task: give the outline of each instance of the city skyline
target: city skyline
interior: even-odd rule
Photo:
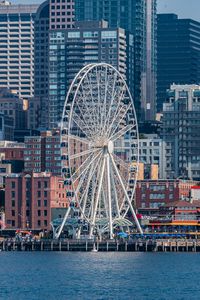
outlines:
[[[200,10],[200,4],[199,0],[184,0],[186,1],[180,0],[158,0],[158,12],[161,13],[174,13],[178,14],[180,18],[192,18],[198,21],[200,20],[199,11],[198,9],[194,9],[194,7],[199,8]],[[42,0],[11,0],[12,3],[19,4],[25,4],[30,3],[35,4],[45,2]]]

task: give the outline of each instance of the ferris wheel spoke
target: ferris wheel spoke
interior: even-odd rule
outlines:
[[[122,122],[124,118],[127,114],[129,110],[132,105],[130,102],[128,106],[125,106],[123,107],[124,111],[123,113],[122,110],[122,106],[118,113],[115,119],[116,121],[115,123],[114,121],[114,126],[113,131],[110,132],[110,135],[113,136],[119,127]],[[121,118],[118,120],[116,119]],[[121,115],[122,112],[122,116]]]
[[[101,169],[100,177],[98,187],[96,198],[94,205],[94,209],[92,217],[92,221],[90,231],[90,235],[89,233],[90,238],[91,238],[95,224],[96,216],[99,200],[100,195],[102,187],[102,183],[104,174],[105,166],[105,158],[104,156],[102,164]]]
[[[88,184],[88,179],[88,178],[90,174],[91,168],[89,171],[89,168],[88,168],[81,177],[77,187],[75,190],[76,200],[79,205],[80,209],[81,207],[81,202],[78,197],[79,192],[84,183],[85,180],[86,182],[86,179]],[[97,166],[99,162],[101,157],[100,157],[95,167]],[[81,213],[84,214],[83,209]]]
[[[102,196],[105,209],[105,212],[107,219],[109,214],[108,213],[108,207],[105,194],[105,189],[102,189]]]
[[[83,104],[87,111],[87,115],[92,122],[90,122],[97,125],[97,119],[95,115],[95,110],[96,104],[94,100],[92,84],[91,83],[91,78],[90,80],[88,73],[86,77],[87,83],[87,84],[89,91],[88,90],[88,95],[86,95],[85,88],[83,87],[83,83],[85,83],[85,81],[83,82],[82,83],[80,87],[82,91],[83,96],[82,99]],[[87,99],[88,100],[84,102],[83,99]],[[89,106],[90,109],[88,109],[88,106]],[[86,105],[87,103],[88,105]],[[89,96],[90,94],[90,97]],[[90,102],[89,100],[90,99]]]
[[[95,210],[94,205],[95,207],[96,192],[97,194],[98,186],[100,181],[101,173],[101,168],[98,168],[100,169],[96,171],[96,177],[94,181],[93,182],[93,189],[91,195],[91,199],[90,208],[88,214],[92,219]],[[100,165],[102,165],[102,160],[104,160],[104,159],[102,154],[102,158],[101,160]]]
[[[106,115],[107,109],[107,97],[109,82],[108,78],[108,74],[107,67],[105,69],[105,80],[104,87],[105,87],[104,91],[104,95],[103,106],[102,105],[103,109],[102,118],[101,131],[103,131],[103,129],[105,122]]]
[[[108,138],[111,139],[109,140],[115,141],[126,134],[128,132],[134,128],[135,127],[137,126],[133,124],[130,124],[121,129],[116,133]]]
[[[91,168],[89,174],[86,187],[82,196],[81,197],[80,201],[79,201],[82,206],[82,211],[84,215],[85,213],[86,205],[88,196],[89,188],[91,184],[91,179],[92,181],[95,172],[101,159],[101,155],[96,163],[97,164],[92,167],[94,168]],[[83,216],[82,214],[81,216]]]
[[[117,91],[115,91],[115,87],[116,79],[117,76],[115,76],[114,82],[111,93],[110,92],[111,99],[109,105],[108,113],[107,114],[105,120],[104,125],[102,129],[102,131],[104,134],[107,130],[111,121],[112,121],[112,117],[111,113],[113,109],[114,105],[114,102],[115,96],[117,93]]]
[[[116,108],[114,112],[114,115],[112,116],[112,120],[105,132],[107,136],[110,136],[110,132],[112,131],[112,128],[116,119],[116,117],[118,114],[119,110],[121,110],[123,106],[121,102],[121,100],[123,97],[125,92],[123,88],[122,91],[119,97],[118,98],[116,94],[117,100],[118,102]]]
[[[108,111],[107,118],[109,120],[112,108],[113,108],[113,104],[115,97],[115,93],[116,95],[117,91],[115,91],[116,86],[116,82],[117,78],[118,77],[116,73],[114,73],[114,80],[112,90],[111,97],[110,106]]]
[[[88,140],[82,137],[77,136],[72,134],[68,134],[67,137],[70,139],[75,140],[81,143],[88,144],[92,143]]]
[[[80,117],[77,113],[73,112],[73,116],[71,117],[73,122],[79,127],[83,134],[85,134],[88,139],[90,140],[90,134],[89,130],[88,125],[83,122]]]
[[[120,163],[120,165],[124,170],[128,171],[129,167],[130,167],[129,163],[127,163],[123,160],[117,155],[114,153],[112,153],[114,160],[116,160],[119,165]]]
[[[108,196],[108,205],[109,219],[109,223],[110,239],[114,238],[113,237],[113,233],[112,218],[112,211],[111,194],[111,187],[110,170],[110,158],[108,154],[106,158],[107,170],[107,180]]]
[[[133,151],[131,144],[129,147],[125,146],[118,146],[114,147],[114,150],[120,150],[122,151],[125,150],[123,151],[128,150],[132,152],[132,149]],[[135,144],[137,144],[136,142]]]
[[[114,176],[113,169],[111,166],[111,181],[113,188],[115,202],[116,208],[117,216],[120,217],[119,205],[118,201],[119,201],[117,192],[116,187]]]
[[[132,205],[131,200],[130,200],[125,187],[120,175],[118,171],[117,167],[113,158],[112,154],[110,154],[111,160],[113,164],[115,171],[119,179],[119,181],[126,197],[128,203],[132,213],[137,227],[141,234],[143,233],[143,232],[138,220]]]
[[[77,104],[78,108],[81,113],[81,115],[83,119],[84,125],[85,123],[87,127],[90,134],[91,135],[93,135],[93,133],[91,129],[91,124],[93,124],[93,120],[91,120],[89,116],[91,115],[91,113],[85,114],[79,104]],[[86,120],[85,115],[87,116],[88,120]]]
[[[91,165],[97,158],[101,153],[100,151],[96,156],[90,156],[86,159],[83,163],[75,172],[76,173],[73,173],[71,177],[74,181],[75,182],[79,179],[86,170],[88,170],[88,169]],[[83,168],[83,165],[86,164],[86,167]],[[75,174],[76,176],[78,173],[78,177],[75,178]],[[91,159],[89,163],[88,165],[88,160]],[[84,168],[83,169],[83,170],[80,169]],[[93,153],[91,154],[93,155]]]
[[[91,104],[91,101],[84,101],[84,99],[91,99],[85,92],[83,87],[81,83],[80,89],[81,87],[80,96],[80,102],[82,106],[83,104],[83,110],[85,110],[84,114],[85,113],[86,114],[90,124],[95,124],[97,123],[97,119],[95,115],[95,105],[94,100]],[[87,93],[90,94],[90,93],[91,92]]]
[[[98,125],[99,125],[101,121],[101,106],[100,91],[100,73],[99,75],[98,70],[96,66],[96,70],[97,86],[97,117],[98,123],[97,121]]]
[[[86,150],[82,152],[78,153],[75,154],[70,156],[71,161],[73,159],[79,158],[88,154],[98,152],[96,151],[100,151],[100,149],[99,149],[91,148],[93,149]]]

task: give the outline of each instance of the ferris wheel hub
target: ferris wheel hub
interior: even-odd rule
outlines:
[[[108,153],[111,154],[112,154],[114,149],[114,145],[112,141],[110,140],[108,143],[107,147],[108,149]]]

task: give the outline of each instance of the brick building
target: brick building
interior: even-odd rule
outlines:
[[[53,176],[49,173],[43,172],[45,173],[32,173],[12,174],[7,177],[5,183],[5,210],[6,228],[23,228],[21,229],[29,228],[33,230],[51,230],[52,208],[60,208],[65,209],[68,205],[68,201],[66,197],[66,191],[63,184],[63,180],[61,177]]]
[[[51,131],[45,131],[41,132],[40,136],[33,136],[25,137],[25,145],[24,158],[25,172],[33,172],[38,173],[46,171],[50,172],[54,175],[61,175],[61,161],[60,138],[60,134],[59,130],[53,130]]]
[[[178,180],[142,180],[137,182],[136,189],[135,200],[136,198],[136,208],[147,208],[156,209],[166,204],[183,199],[190,199],[191,188],[195,183],[194,181]]]

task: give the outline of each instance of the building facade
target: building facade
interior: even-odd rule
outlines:
[[[199,84],[200,80],[200,22],[189,19],[179,19],[177,15],[173,14],[158,14],[157,25],[158,25],[157,36],[158,44],[157,49],[158,53],[157,78],[158,76],[157,85],[157,111],[162,113],[162,105],[165,100],[166,90],[169,89],[171,84]]]
[[[51,228],[50,221],[51,223],[51,208],[64,208],[68,207],[68,201],[66,197],[66,192],[63,183],[63,179],[60,177],[53,176],[49,173],[42,173],[34,174],[36,173],[29,174],[23,173],[21,174],[12,174],[7,177],[5,183],[5,218],[6,228],[14,228],[38,230],[50,230]]]
[[[40,5],[37,11],[35,21],[35,71],[34,98],[31,102],[31,108],[37,115],[37,122],[34,122],[34,119],[30,119],[32,128],[40,128],[44,130],[49,128],[48,118],[47,117],[49,113],[49,51],[49,30],[62,30],[69,29],[74,27],[74,2],[70,0],[64,0],[60,1],[56,0],[47,0]],[[39,111],[35,106],[35,102],[39,103],[40,109]]]
[[[180,180],[173,180],[146,180],[138,181],[136,187],[135,200],[137,209],[141,208],[145,209],[146,208],[157,209],[160,207],[173,202],[185,199],[189,201],[191,188],[195,183],[194,181]]]
[[[200,107],[200,85],[171,85],[170,89],[167,92],[167,98],[163,106],[163,120],[162,137],[166,144],[166,168],[167,178],[174,178],[181,177],[179,178],[198,180],[200,179]]]
[[[0,141],[5,140],[10,140],[10,141],[14,140],[14,122],[13,118],[9,117],[8,115],[4,115],[4,113],[0,112]]]
[[[0,5],[0,88],[6,88],[15,91],[20,98],[27,99],[33,96],[34,90],[34,20],[36,11],[38,6],[36,5],[14,5],[7,1]]]
[[[46,128],[46,118],[48,111],[48,48],[49,50],[48,42],[49,20],[49,1],[47,0],[40,5],[36,13],[35,21],[34,26],[35,37],[34,46],[34,53],[35,57],[34,62],[34,97],[30,101],[30,105],[29,109],[30,113],[29,123],[30,127],[28,128]]]
[[[68,29],[73,28],[74,24],[74,0],[49,0],[50,10],[50,29]]]
[[[131,92],[134,99],[134,103],[136,108],[137,114],[140,119],[153,120],[155,117],[156,93],[156,31],[157,27],[156,25],[157,19],[156,17],[157,1],[155,0],[89,0],[74,0],[75,4],[75,19],[79,21],[96,20],[107,20],[110,28],[120,27],[124,29],[129,33],[134,35],[135,54],[134,59],[134,79],[129,77],[129,69],[131,66],[131,62],[127,59],[127,81]]]
[[[124,77],[126,76],[126,37],[124,29],[117,28],[111,29],[105,21],[91,21],[89,22],[77,22],[74,29],[64,30],[50,30],[49,37],[49,97],[48,101],[49,105],[49,123],[48,127],[53,128],[57,127],[61,119],[65,100],[68,88],[75,76],[81,68],[90,63],[94,63],[105,62],[110,64],[117,68]]]
[[[14,173],[19,173],[23,171],[24,167],[24,147],[25,147],[24,143],[20,143],[7,141],[0,141],[0,162],[5,165],[8,164],[11,166],[11,172]]]
[[[27,112],[25,109],[23,100],[19,98],[16,94],[11,93],[11,91],[10,91],[5,88],[0,89],[0,113],[3,113],[4,115],[9,117],[13,119],[13,123],[14,129],[23,129],[27,128]]]
[[[52,131],[47,131],[41,132],[40,136],[35,136],[25,137],[24,163],[24,168],[25,172],[33,172],[37,173],[44,172],[50,172],[54,175],[61,175],[61,161],[60,138],[60,133],[56,129]]]
[[[144,165],[148,165],[151,166],[152,164],[158,166],[158,169],[159,179],[166,179],[166,159],[165,161],[166,153],[166,145],[165,141],[164,141],[156,135],[151,135],[145,135],[144,138],[140,138],[139,142],[139,146],[140,162],[144,164]]]

